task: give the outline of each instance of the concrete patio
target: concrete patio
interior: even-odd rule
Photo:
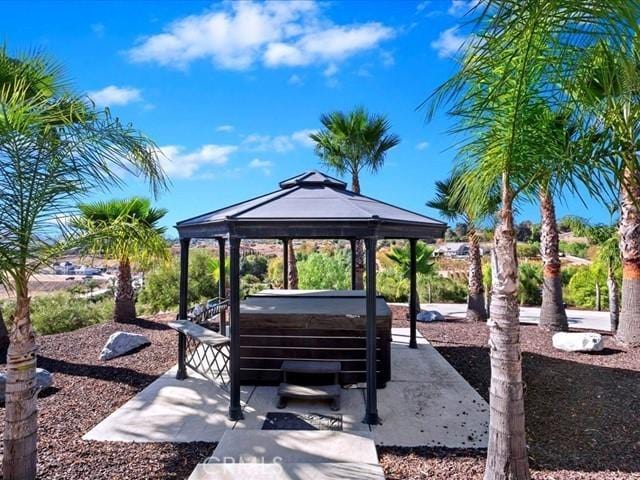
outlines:
[[[342,415],[343,431],[371,435],[377,445],[404,446],[443,446],[451,448],[486,448],[489,411],[487,404],[480,396],[430,344],[418,332],[418,349],[408,349],[409,329],[394,328],[392,348],[392,378],[385,388],[378,390],[378,406],[382,424],[372,427],[361,422],[365,411],[364,389],[356,387],[342,390],[342,409],[332,413],[327,402],[290,401],[284,412]],[[226,430],[261,430],[266,414],[276,411],[276,387],[242,386],[241,401],[245,418],[237,422],[230,421],[227,416],[229,396],[224,389],[190,370],[188,379],[182,381],[175,379],[175,366],[84,435],[84,440],[138,442],[219,442]]]

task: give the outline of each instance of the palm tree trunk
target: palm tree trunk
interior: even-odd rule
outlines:
[[[356,240],[355,245],[355,290],[364,290],[364,273],[365,269],[364,260],[364,242],[361,240]],[[352,174],[352,191],[360,195],[360,185],[358,173],[359,172],[355,171]]]
[[[487,312],[485,307],[484,288],[482,274],[482,261],[479,240],[475,228],[471,228],[469,234],[469,259],[468,282],[468,297],[466,319],[469,321],[486,321],[487,317]]]
[[[129,259],[122,259],[119,264],[117,288],[116,293],[115,306],[113,318],[114,322],[120,323],[136,319],[135,296],[131,280],[131,267]]]
[[[7,377],[5,399],[5,418],[4,441],[3,475],[5,480],[17,480],[32,479],[36,477],[37,455],[37,417],[36,356],[37,348],[30,318],[30,301],[26,289],[17,292],[16,309],[10,336],[10,343],[7,354]]]
[[[7,349],[9,345],[9,333],[3,318],[2,310],[2,306],[0,303],[0,363],[5,363],[6,359]]]
[[[288,274],[288,283],[289,289],[298,289],[298,279],[297,262],[294,249],[293,242],[292,240],[289,240],[288,257],[288,265],[289,269]]]
[[[619,304],[618,299],[619,295],[618,286],[612,266],[609,266],[608,271],[607,280],[609,304],[611,331],[615,335],[617,331],[619,322]]]
[[[543,190],[540,194],[541,222],[541,253],[543,264],[543,281],[542,302],[539,325],[541,329],[549,331],[568,331],[568,323],[563,300],[561,273],[561,265],[559,253],[559,236],[553,199],[548,190]]]
[[[518,285],[518,271],[515,234],[513,226],[512,195],[503,178],[503,194],[500,224],[496,227],[492,257],[492,293],[489,343],[490,349],[491,371],[489,440],[484,480],[528,480],[530,477],[525,439],[525,424],[520,339],[519,311],[517,299]]]
[[[622,280],[622,298],[619,322],[616,338],[623,343],[632,347],[640,346],[640,210],[637,203],[640,198],[640,175],[627,168],[624,173],[625,179],[621,192],[620,219],[619,229],[623,271]]]

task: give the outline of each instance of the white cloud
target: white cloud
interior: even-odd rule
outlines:
[[[416,11],[419,12],[423,11],[431,2],[429,0],[426,0],[419,2],[416,7]]]
[[[271,174],[271,167],[273,166],[273,162],[266,160],[262,160],[258,158],[255,158],[249,162],[248,167],[251,169],[257,169],[262,171],[267,176]]]
[[[313,143],[307,135],[315,130],[308,129],[293,132],[291,135],[279,135],[275,136],[258,134],[247,135],[242,141],[241,146],[244,150],[258,152],[269,152],[284,153],[293,150],[298,146],[305,147],[312,147]]]
[[[323,72],[323,76],[329,77],[333,76],[338,72],[338,68],[336,64],[331,62]]]
[[[460,17],[466,14],[480,2],[480,0],[452,0],[451,4],[447,12],[449,14],[453,16]]]
[[[238,150],[238,147],[233,145],[224,145],[206,144],[195,150],[191,151],[185,151],[184,147],[177,145],[170,145],[159,147],[164,155],[161,159],[162,167],[169,176],[175,178],[190,178],[202,167],[209,165],[223,165],[227,163],[230,155]]]
[[[303,85],[304,83],[303,79],[298,75],[296,74],[294,74],[290,76],[287,82],[288,84],[293,85],[300,86],[298,85]]]
[[[101,38],[103,37],[105,32],[105,28],[104,24],[100,23],[95,23],[91,25],[91,29],[93,33],[94,33],[96,37]]]
[[[424,150],[428,148],[429,147],[429,143],[426,141],[422,141],[417,144],[416,147],[417,150]]]
[[[374,49],[383,41],[395,36],[394,30],[378,22],[338,25],[323,16],[320,5],[313,1],[292,1],[288,2],[227,2],[207,12],[178,19],[166,27],[164,32],[141,39],[127,54],[133,62],[154,62],[164,66],[184,68],[196,60],[209,59],[220,69],[245,70],[258,63],[271,67],[286,66],[300,66],[320,63],[327,64],[339,61],[363,51]]]
[[[221,125],[216,128],[217,133],[218,132],[231,132],[234,130],[234,126],[232,125]]]
[[[110,85],[100,90],[88,92],[88,96],[99,106],[121,106],[142,100],[141,90],[130,87],[118,87],[114,85]]]
[[[455,56],[464,44],[467,39],[467,37],[458,34],[458,26],[454,26],[440,33],[439,38],[431,43],[431,47],[436,50],[440,58],[445,58]]]

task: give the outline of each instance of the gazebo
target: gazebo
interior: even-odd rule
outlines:
[[[408,239],[410,244],[410,348],[417,348],[416,337],[416,244],[418,240],[442,237],[447,227],[445,223],[419,214],[348,190],[345,182],[317,171],[309,171],[282,181],[276,191],[176,223],[180,241],[180,280],[179,319],[187,319],[188,254],[191,239],[217,239],[219,247],[220,267],[219,297],[225,298],[225,242],[229,241],[230,269],[230,296],[229,301],[230,325],[230,395],[229,418],[236,421],[242,418],[240,399],[240,248],[242,239],[277,239],[283,242],[285,268],[284,273],[285,289],[287,282],[287,251],[289,239],[345,239],[351,242],[351,287],[355,289],[355,242],[364,239],[366,250],[366,410],[364,421],[370,424],[378,424],[376,369],[376,248],[378,239]],[[179,357],[183,368],[184,336],[180,334]]]

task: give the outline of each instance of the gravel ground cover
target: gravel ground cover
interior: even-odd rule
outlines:
[[[39,365],[55,374],[55,385],[40,398],[39,479],[169,479],[186,478],[198,462],[210,454],[216,445],[211,443],[122,443],[88,442],[81,440],[81,436],[176,363],[176,336],[164,323],[170,318],[161,316],[128,324],[100,324],[68,333],[41,337]],[[626,351],[609,337],[605,338],[605,350],[598,355],[575,354],[556,351],[551,347],[550,336],[533,326],[522,326],[523,361],[528,439],[533,477],[537,479],[640,479],[640,352]],[[435,448],[401,448],[385,447],[379,449],[380,460],[388,479],[482,479],[485,451]],[[419,325],[419,330],[486,400],[490,375],[486,325],[449,321]],[[153,344],[130,355],[107,362],[98,361],[98,354],[108,336],[118,329],[147,335]],[[407,326],[405,307],[393,307],[394,326]],[[0,407],[0,426],[4,425],[4,409]]]
[[[608,335],[604,337],[605,349],[597,354],[571,353],[555,350],[551,345],[551,334],[540,330],[534,325],[522,325],[521,330],[527,435],[533,477],[539,479],[640,479],[640,352],[624,349]],[[487,342],[489,333],[486,324],[450,320],[446,322],[418,323],[418,329],[477,391],[489,401],[490,366]],[[482,478],[485,452],[469,450],[415,449],[391,449],[380,450],[381,462],[389,479],[421,479],[432,478],[471,479]],[[406,308],[393,306],[394,326],[408,327]]]

